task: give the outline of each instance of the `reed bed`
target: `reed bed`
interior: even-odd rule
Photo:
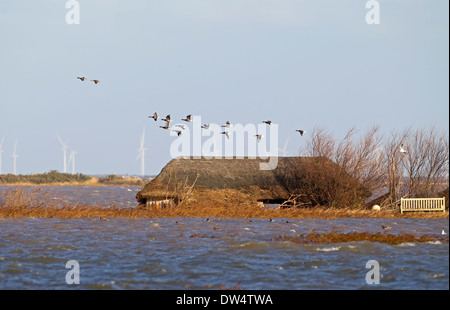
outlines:
[[[357,232],[353,232],[349,233],[322,233],[324,234],[311,233],[304,235],[291,237],[285,236],[280,236],[273,239],[276,241],[287,241],[299,244],[326,244],[359,241],[365,241],[385,243],[392,245],[396,245],[409,242],[410,243],[436,242],[437,241],[445,243],[449,242],[448,236],[424,235],[419,236],[411,234],[396,234]]]
[[[15,218],[26,217],[49,218],[88,218],[97,217],[102,219],[113,218],[159,218],[196,217],[239,218],[285,218],[300,219],[304,218],[317,219],[362,218],[448,218],[448,212],[410,212],[402,214],[397,210],[386,210],[376,211],[360,208],[335,208],[317,207],[285,209],[264,208],[259,206],[241,202],[237,203],[229,202],[225,204],[214,201],[207,203],[192,202],[173,207],[158,209],[142,205],[132,208],[114,206],[106,206],[64,202],[63,198],[55,200],[50,197],[49,189],[45,190],[39,187],[15,187],[4,190],[0,195],[0,217]]]

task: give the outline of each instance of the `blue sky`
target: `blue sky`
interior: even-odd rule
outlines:
[[[140,0],[80,0],[80,24],[66,24],[66,0],[1,0],[0,5],[0,141],[3,136],[2,173],[11,173],[14,143],[17,139],[17,173],[26,174],[63,169],[62,153],[57,134],[76,151],[76,172],[88,174],[140,174],[140,161],[136,160],[142,132],[145,128],[145,173],[149,175],[158,173],[170,159],[170,144],[177,139],[158,127],[162,122],[155,122],[147,117],[156,111],[161,115],[171,114],[172,118],[180,119],[188,114],[201,115],[203,122],[254,124],[269,119],[278,124],[280,147],[289,139],[287,150],[294,155],[305,142],[293,131],[300,128],[310,130],[315,126],[323,126],[339,137],[353,126],[363,131],[377,124],[385,134],[411,126],[420,127],[434,126],[449,132],[449,31],[448,0],[380,0],[380,25],[367,25],[365,0],[168,0],[162,1]],[[77,80],[77,75],[102,80],[98,85]]]

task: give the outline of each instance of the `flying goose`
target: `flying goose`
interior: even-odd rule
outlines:
[[[153,118],[155,122],[158,118],[159,118],[156,112],[151,116],[148,116],[149,118]]]
[[[221,134],[225,134],[228,139],[229,139],[229,132],[221,132]]]
[[[181,119],[184,121],[189,122],[193,121],[191,119],[191,114],[190,114],[188,115],[187,115],[185,119]]]
[[[90,80],[96,84],[97,84],[101,81],[98,80]]]
[[[221,127],[227,127],[228,128],[232,126],[230,122],[228,121],[227,120],[226,125],[222,125]]]
[[[204,124],[206,125],[201,126],[201,128],[208,130],[209,130],[210,125],[208,124]]]
[[[169,124],[169,122],[166,122],[164,126],[160,126],[158,127],[162,128],[166,130],[169,130],[170,129]]]
[[[183,129],[183,131],[186,127],[186,126],[181,124],[177,124],[176,127],[179,127]]]
[[[305,132],[306,134],[306,131],[304,130],[295,130],[300,133],[300,134],[302,137]]]
[[[171,122],[170,115],[170,114],[166,116],[166,118],[160,120],[167,122],[167,123]]]
[[[184,131],[178,130],[172,130],[176,132],[179,137],[183,132]]]
[[[265,123],[269,125],[271,125],[272,122],[269,120],[265,121],[262,122]]]
[[[260,141],[263,136],[262,134],[259,134],[255,135],[257,138],[257,142],[261,142]]]
[[[84,77],[78,77],[76,78],[82,80],[80,81],[84,81],[87,79]]]

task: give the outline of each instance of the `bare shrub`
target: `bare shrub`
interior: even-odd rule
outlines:
[[[379,127],[373,127],[366,133],[357,140],[355,136],[358,132],[354,127],[347,131],[343,139],[337,141],[332,134],[325,129],[320,127],[315,127],[312,132],[310,137],[307,141],[306,146],[303,152],[305,156],[318,157],[324,157],[329,159],[339,165],[345,172],[334,176],[337,187],[348,191],[346,187],[348,175],[352,177],[370,191],[374,191],[384,186],[384,169],[385,165],[382,159],[379,131]],[[339,197],[337,190],[334,195]],[[343,199],[352,201],[352,199]]]
[[[405,195],[412,197],[434,197],[446,187],[448,187],[448,173],[449,147],[448,138],[444,132],[439,132],[433,127],[426,129],[418,129],[410,135],[409,139],[405,144],[407,151],[403,164],[405,172],[405,177],[404,187]]]

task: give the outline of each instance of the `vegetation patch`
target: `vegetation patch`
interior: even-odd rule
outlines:
[[[60,172],[53,170],[47,173],[24,175],[4,174],[0,176],[0,185],[18,185],[16,184],[25,185],[23,184],[32,185],[79,185],[94,186],[98,185],[115,186],[144,186],[146,181],[138,177],[133,177],[127,176],[125,177],[112,174],[104,177],[92,177],[87,175],[81,174],[60,173]]]
[[[396,245],[408,242],[414,243],[416,242],[421,243],[425,242],[438,241],[448,243],[449,241],[448,236],[425,235],[399,234],[373,233],[361,232],[353,232],[349,233],[322,233],[324,234],[312,233],[292,237],[282,236],[273,239],[276,241],[287,241],[299,244],[324,244],[348,242],[361,241],[365,241],[386,243],[392,245]]]
[[[391,218],[448,218],[448,212],[410,212],[402,214],[397,210],[389,210],[373,211],[362,208],[358,209],[352,208],[335,208],[318,206],[305,208],[266,208],[241,201],[237,202],[235,196],[232,200],[228,192],[221,198],[229,200],[227,206],[222,203],[218,204],[212,199],[208,202],[201,202],[192,201],[180,206],[159,209],[142,205],[131,208],[111,205],[107,207],[105,206],[73,202],[68,202],[64,199],[53,199],[55,194],[51,192],[51,188],[44,188],[37,186],[16,186],[7,188],[0,192],[0,217],[18,218],[23,217],[34,217],[43,218],[47,217],[62,218],[84,218],[99,217],[106,218],[110,217],[121,218],[177,218],[186,217],[249,218],[261,218],[268,219],[272,218],[311,219],[363,218],[378,218],[382,219]],[[216,192],[216,199],[221,197]]]

